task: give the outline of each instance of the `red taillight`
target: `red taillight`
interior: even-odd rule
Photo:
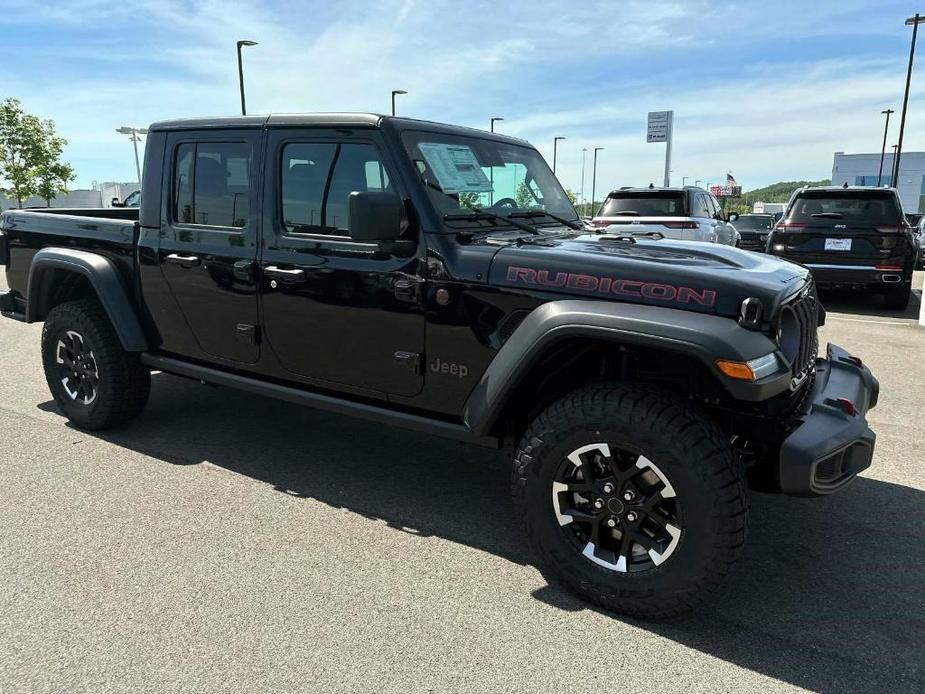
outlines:
[[[896,226],[876,226],[875,228],[877,232],[886,233],[896,233],[902,230],[904,227]]]
[[[591,223],[593,227],[604,227],[608,226],[612,224],[612,222],[605,220],[597,219],[593,219]]]
[[[778,223],[774,228],[775,231],[797,231],[806,228],[807,224],[791,223]]]
[[[903,269],[902,266],[888,265],[876,265],[874,269],[881,271],[900,271]]]
[[[662,223],[662,225],[668,228],[675,229],[695,229],[699,227],[698,223],[691,221],[685,221],[673,222],[667,221]]]

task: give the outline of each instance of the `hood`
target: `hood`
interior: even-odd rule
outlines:
[[[809,277],[808,269],[777,258],[717,244],[668,240],[637,239],[633,242],[591,234],[565,238],[538,238],[504,247],[495,255],[491,265],[489,281],[492,285],[627,302],[659,305],[730,317],[738,316],[742,300],[757,297],[762,303],[766,316],[773,315],[782,301],[803,286]]]

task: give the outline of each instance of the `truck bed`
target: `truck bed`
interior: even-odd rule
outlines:
[[[0,250],[0,255],[6,258],[6,282],[17,297],[24,297],[33,256],[42,248],[54,246],[92,250],[111,259],[119,269],[127,284],[131,284],[134,264],[134,244],[137,239],[138,208],[102,208],[82,209],[60,208],[9,209],[0,215],[0,242],[6,246],[5,251]]]

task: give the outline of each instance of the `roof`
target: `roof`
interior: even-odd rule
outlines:
[[[857,186],[831,185],[829,186],[804,186],[795,190],[802,191],[838,192],[851,191],[868,191],[895,192],[895,188],[883,186]]]
[[[162,121],[153,123],[150,127],[151,131],[224,128],[257,128],[278,126],[379,127],[388,124],[401,130],[436,130],[453,134],[495,139],[520,144],[528,144],[525,140],[502,134],[489,132],[478,129],[435,122],[373,113],[331,112],[323,113],[276,114],[180,119]]]
[[[640,192],[675,192],[680,193],[691,190],[704,190],[703,188],[696,186],[670,187],[656,186],[642,186],[638,187],[628,186],[623,186],[625,187],[616,188],[611,191],[611,193]]]

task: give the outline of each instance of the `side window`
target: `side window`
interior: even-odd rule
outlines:
[[[332,144],[295,143],[284,146],[282,154],[281,185],[283,224],[286,230],[307,233],[324,233],[322,212],[325,187],[337,147]]]
[[[282,220],[287,231],[344,236],[349,235],[349,197],[352,192],[381,191],[390,189],[389,177],[375,147],[369,144],[293,143],[283,147],[281,167]]]
[[[175,160],[174,189],[174,219],[179,222],[186,223],[193,223],[193,196],[192,191],[193,169],[193,163],[195,156],[195,144],[182,144],[177,148]]]
[[[712,209],[712,216],[718,218],[722,218],[722,207],[716,197],[711,194],[709,197]]]
[[[229,143],[204,142],[180,144],[176,151],[174,186],[174,216],[177,221],[183,223],[240,228],[246,226],[249,216],[250,147],[245,143]]]
[[[702,193],[697,193],[694,200],[694,204],[692,216],[703,218],[708,218],[713,216],[709,208],[709,206],[706,200],[706,196]]]

